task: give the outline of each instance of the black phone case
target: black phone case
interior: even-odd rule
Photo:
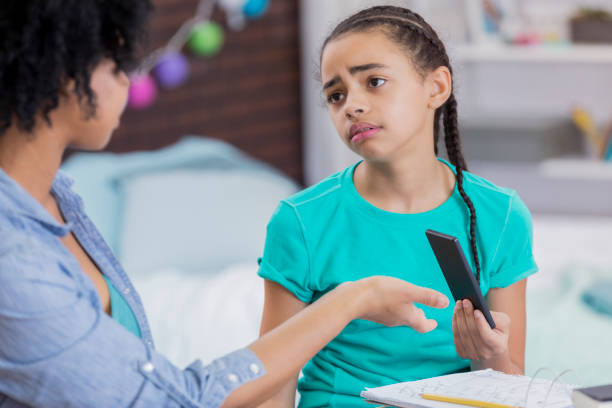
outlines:
[[[472,271],[457,238],[430,229],[425,232],[431,246],[448,285],[455,300],[469,299],[475,308],[481,311],[492,329],[495,329],[495,324]]]

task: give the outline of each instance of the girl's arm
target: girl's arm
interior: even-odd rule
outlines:
[[[353,319],[365,319],[389,326],[407,325],[420,332],[432,331],[438,324],[434,321],[426,318],[423,311],[415,306],[414,302],[442,309],[448,305],[448,299],[438,292],[430,289],[418,287],[396,278],[376,276],[353,282],[343,283],[250,345],[249,349],[255,353],[266,369],[266,374],[234,390],[224,403],[224,407],[245,407],[255,406],[272,397],[291,379],[295,377],[304,364],[338,334]]]
[[[460,356],[471,360],[472,370],[490,368],[510,374],[524,374],[524,363],[526,328],[526,315],[525,296],[527,279],[526,278],[505,288],[492,288],[487,295],[487,301],[496,325],[496,329],[491,329],[481,312],[474,309],[468,300],[456,303],[453,319],[453,331],[456,349]]]
[[[273,281],[265,280],[265,299],[260,334],[262,336],[295,315],[305,308],[307,304],[298,299],[290,292],[281,285]],[[260,406],[260,408],[293,408],[295,405],[295,399],[298,375],[294,375],[290,379],[281,389],[277,394]]]

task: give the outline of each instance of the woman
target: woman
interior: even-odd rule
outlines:
[[[392,278],[374,277],[341,285],[307,309],[256,342],[205,366],[198,360],[185,369],[177,368],[155,350],[143,307],[129,279],[85,213],[80,198],[70,190],[71,181],[57,170],[67,147],[89,150],[102,149],[108,142],[126,104],[129,82],[125,72],[131,61],[151,6],[148,0],[4,0],[0,6],[0,238],[0,406],[90,407],[148,406],[251,406],[274,394],[309,359],[356,317],[392,326],[406,324],[421,332],[430,331],[437,325],[412,303],[446,308],[449,300],[439,293]]]

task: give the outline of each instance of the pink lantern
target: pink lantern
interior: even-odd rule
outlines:
[[[130,85],[128,101],[128,106],[135,109],[143,109],[151,105],[154,101],[157,95],[157,89],[154,79],[149,75],[140,75],[130,78],[131,85]]]

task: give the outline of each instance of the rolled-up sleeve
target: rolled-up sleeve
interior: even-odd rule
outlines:
[[[233,389],[264,374],[264,367],[251,351],[244,349],[220,358],[205,366],[198,360],[184,369],[177,367],[111,318],[101,309],[95,288],[85,275],[62,265],[51,253],[46,257],[37,251],[13,249],[0,255],[0,393],[15,401],[31,406],[60,407],[149,407],[153,406],[176,407],[219,407]]]

